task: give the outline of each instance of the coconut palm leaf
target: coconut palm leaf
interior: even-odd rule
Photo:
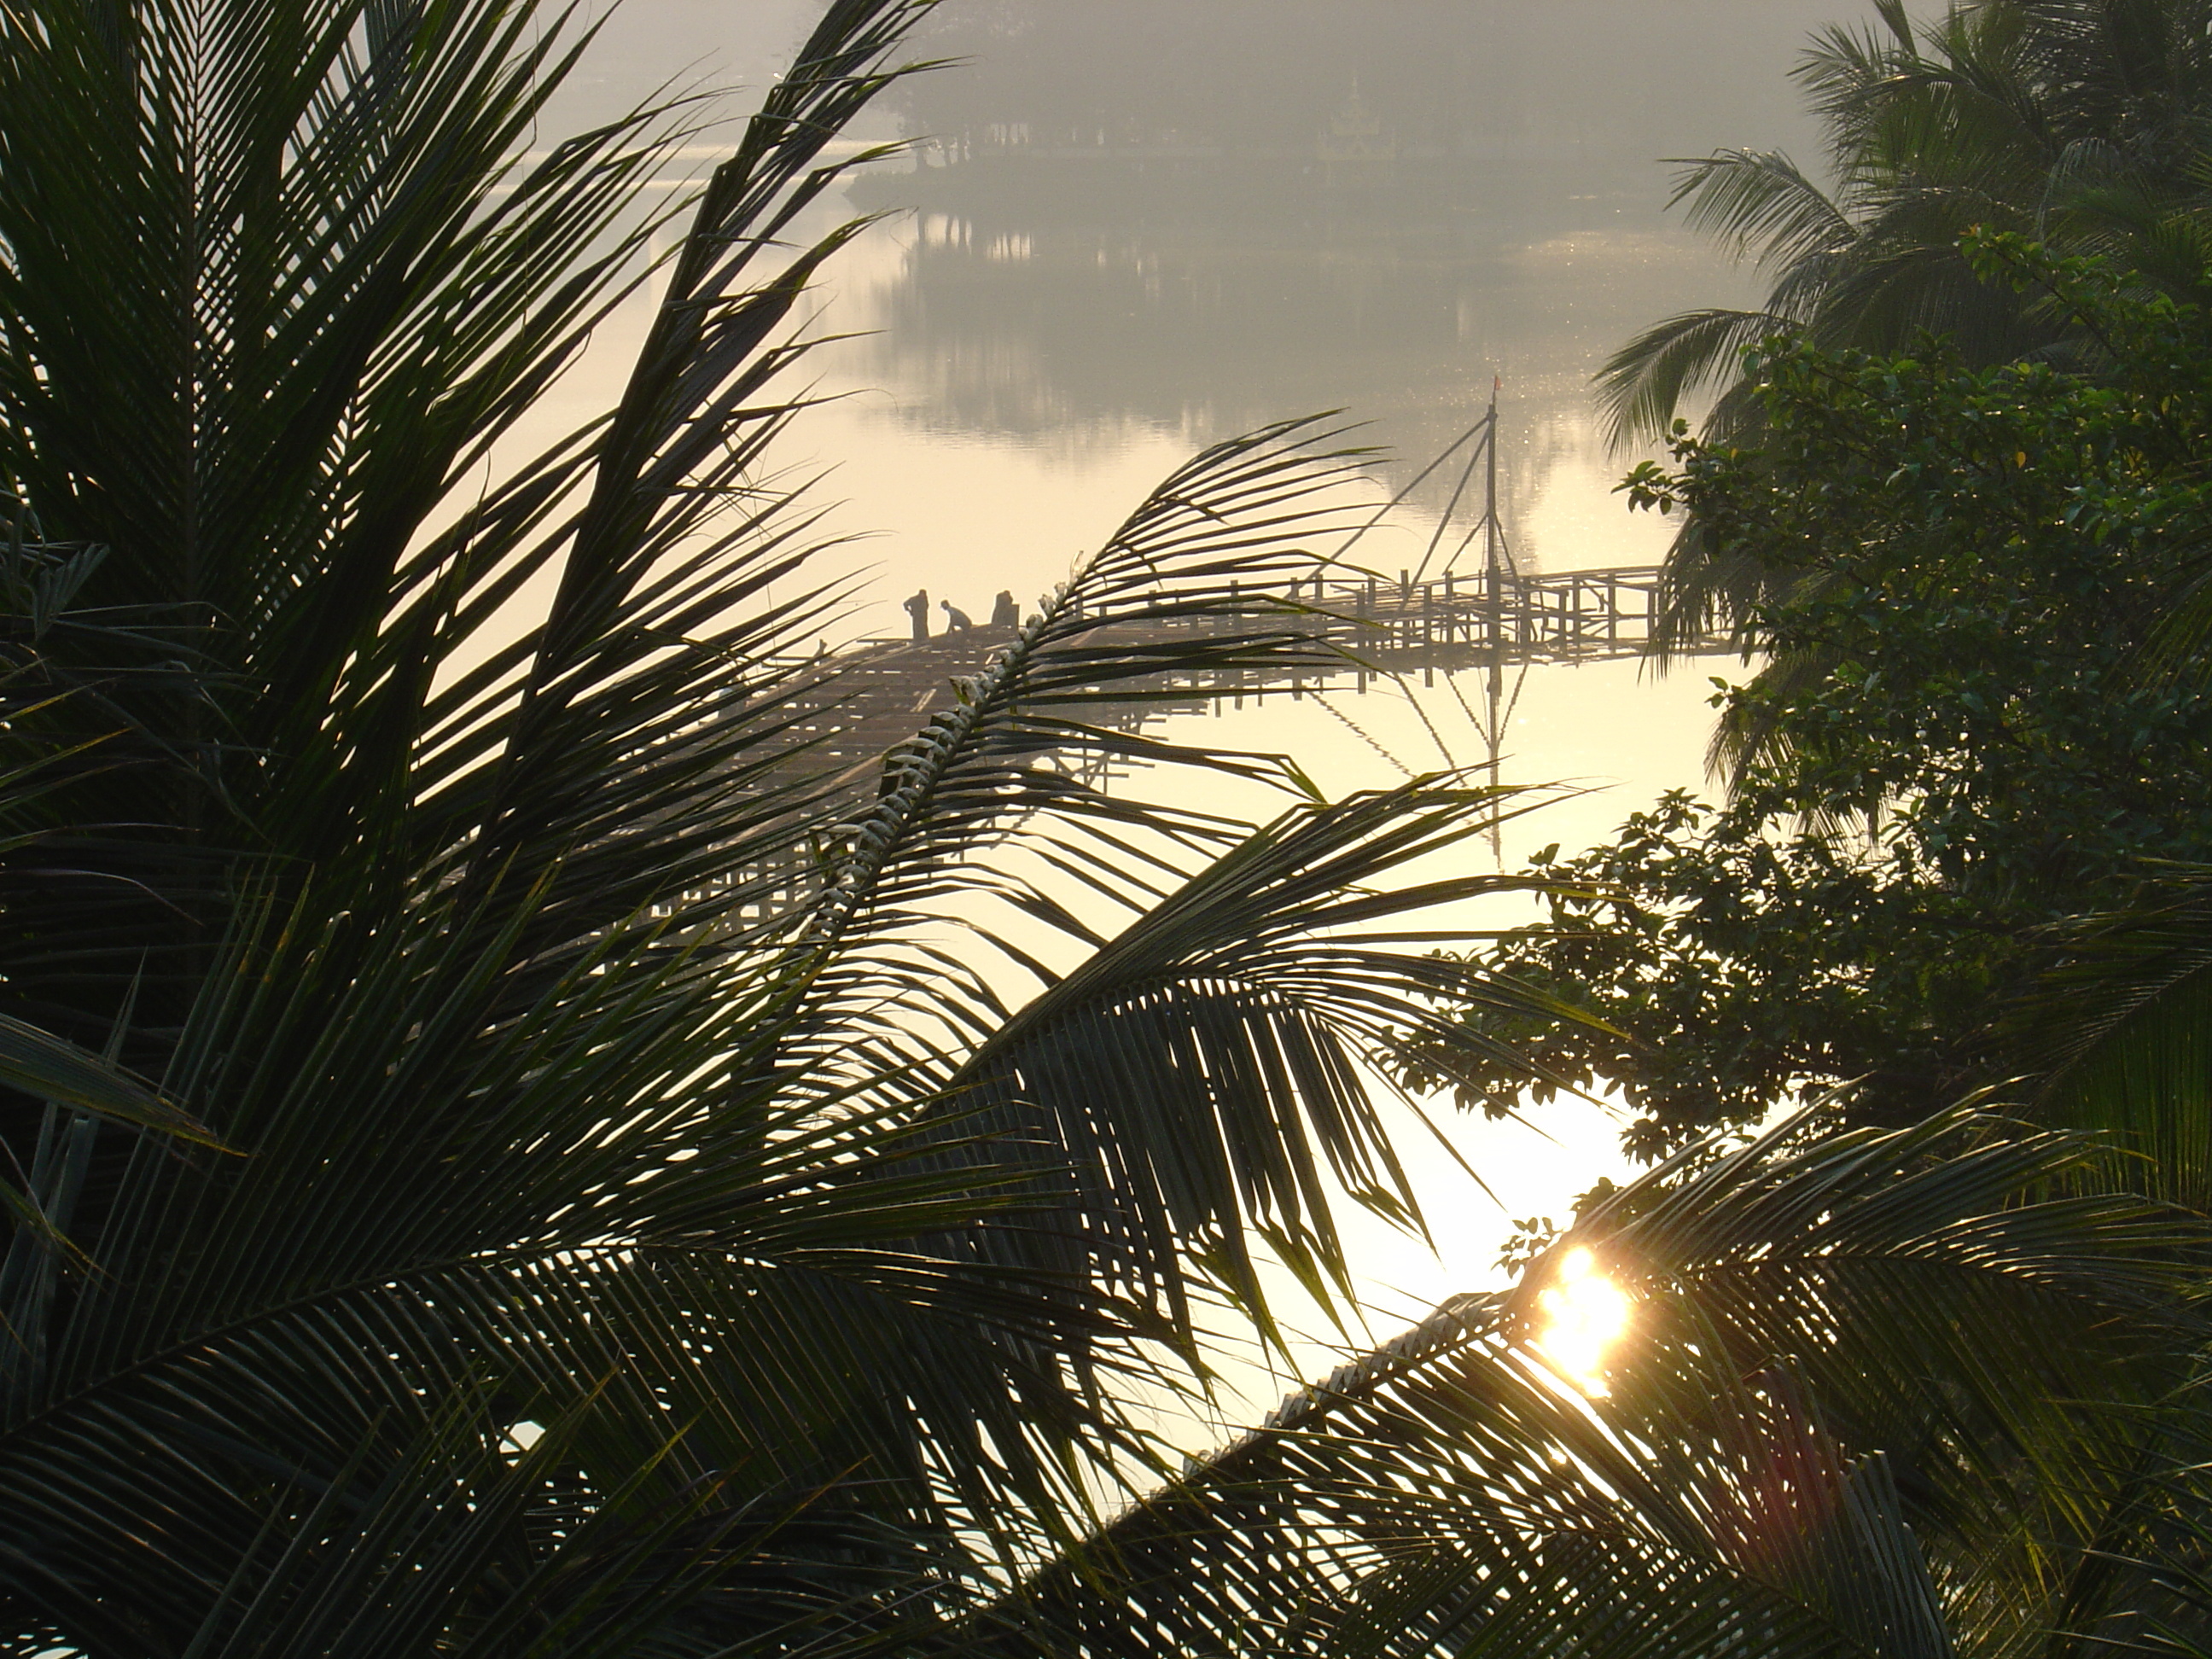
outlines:
[[[1723,150],[1704,159],[1682,159],[1668,205],[1685,207],[1685,217],[1694,228],[1728,243],[1739,256],[1753,256],[1763,264],[1792,266],[1809,258],[1848,248],[1861,232],[1842,208],[1783,154],[1771,151]]]
[[[1789,331],[1792,319],[1778,312],[1710,308],[1682,313],[1652,325],[1610,357],[1595,378],[1598,398],[1616,443],[1624,447],[1668,429],[1684,402],[1710,386],[1723,383],[1735,374],[1744,352],[1770,337]]]
[[[2212,1097],[2212,1058],[2204,1054],[2203,1037],[2212,988],[2212,952],[2207,950],[2208,881],[2200,871],[2165,871],[2127,911],[2085,917],[2063,929],[2057,939],[2058,964],[2000,1021],[1998,1036],[2021,1066],[2041,1074],[2035,1107],[2048,1122],[2101,1133],[2111,1151],[2097,1169],[2106,1189],[2144,1192],[2199,1212],[2212,1210],[2212,1128],[2203,1115]]]
[[[781,1054],[844,1085],[994,1103],[1001,1133],[1034,1137],[1067,1210],[1066,1233],[1054,1243],[1028,1221],[1019,1236],[1057,1271],[1096,1271],[1143,1291],[1188,1330],[1186,1251],[1216,1251],[1234,1295],[1262,1306],[1244,1228],[1262,1221],[1280,1252],[1342,1279],[1324,1191],[1329,1182],[1402,1215],[1408,1200],[1352,1054],[1381,1035],[1381,1009],[1419,1010],[1450,970],[1331,931],[1525,884],[1487,877],[1427,883],[1388,896],[1344,898],[1527,803],[1443,781],[1294,814],[1254,834],[1231,822],[1099,791],[1053,763],[1070,745],[1289,783],[1296,775],[1256,758],[1136,745],[1079,716],[1097,707],[1272,662],[1277,673],[1338,662],[1285,594],[1309,556],[1276,537],[1328,531],[1306,504],[1339,483],[1352,453],[1314,447],[1291,427],[1219,447],[1170,478],[919,740],[887,757],[877,799],[837,834],[848,839],[793,958],[805,988]],[[975,848],[1015,834],[1021,864],[974,869]],[[1036,998],[1016,1012],[1011,988],[1026,979]],[[1030,1042],[1053,1050],[1052,1061],[1017,1058]],[[1072,974],[1049,963],[1088,955]]]
[[[9,1559],[53,1564],[85,1601],[131,1607],[159,1629],[191,1628],[271,1521],[261,1498],[270,1482],[318,1489],[356,1465],[365,1492],[386,1479],[439,1401],[487,1387],[482,1436],[586,1410],[574,1451],[600,1492],[621,1492],[639,1467],[659,1466],[654,1502],[676,1502],[688,1485],[744,1472],[726,1506],[855,1477],[879,1514],[941,1510],[930,1452],[994,1431],[1003,1449],[955,1483],[997,1516],[1024,1484],[1069,1502],[1046,1450],[1105,1432],[1048,1370],[1015,1371],[991,1339],[1000,1331],[1048,1355],[1085,1351],[1127,1328],[1085,1285],[976,1272],[913,1248],[1004,1206],[987,1170],[943,1169],[943,1141],[861,1108],[775,1107],[772,1084],[715,1085],[712,1056],[743,1048],[744,1006],[720,1013],[647,931],[607,941],[596,958],[472,1048],[510,956],[426,927],[373,954],[325,951],[313,935],[252,962],[262,986],[218,1000],[189,1034],[192,1093],[222,1101],[254,1155],[214,1173],[159,1158],[134,1158],[94,1246],[109,1272],[49,1299],[37,1345],[11,1364],[4,1451],[18,1497]],[[274,1054],[240,1037],[284,1040],[303,1016],[324,1029],[314,1048]],[[690,1424],[701,1443],[672,1460],[660,1447]],[[27,1567],[15,1589],[58,1610]],[[456,1581],[456,1608],[484,1592]],[[914,1372],[889,1399],[879,1378]],[[459,1064],[465,1092],[438,1078]]]
[[[1585,1400],[1528,1346],[1546,1262],[1512,1295],[1458,1297],[1418,1329],[1289,1401],[1261,1428],[1121,1516],[1083,1558],[1039,1577],[988,1611],[975,1638],[1006,1652],[1617,1653],[1951,1653],[1950,1617],[2007,1582],[2008,1640],[2036,1640],[2059,1604],[2034,1551],[2090,1537],[2072,1510],[2111,1503],[2134,1429],[2124,1413],[2084,1411],[2083,1400],[2151,1400],[2176,1369],[2167,1296],[2192,1274],[2199,1233],[2134,1200],[2037,1197],[2081,1160],[2077,1139],[2017,1133],[1955,1112],[1910,1132],[1805,1138],[1802,1121],[1700,1166],[1693,1158],[1622,1190],[1560,1246],[1591,1248],[1634,1297],[1633,1332],[1610,1366],[1610,1393]],[[1945,1503],[1930,1478],[1942,1463],[1981,1471],[1988,1504]],[[2047,1462],[2069,1470],[2065,1498],[2027,1470]],[[2041,1544],[2022,1554],[2021,1510],[2042,1512]],[[2063,1325],[2070,1352],[2042,1350]]]
[[[805,286],[851,232],[786,246],[836,177],[821,148],[882,83],[918,3],[838,0],[702,194],[623,398],[609,416],[509,465],[501,446],[635,277],[652,223],[631,203],[694,118],[653,108],[538,155],[523,147],[584,35],[522,3],[20,8],[1,17],[0,391],[16,498],[7,553],[7,978],[22,1017],[80,1046],[122,1024],[127,1065],[242,1157],[190,1153],[85,1117],[53,1147],[88,1261],[40,1247],[10,1278],[0,1396],[0,1611],[11,1639],[128,1656],[295,1651],[854,1650],[1021,1571],[1090,1528],[1101,1495],[1160,1462],[1124,1406],[1129,1378],[1188,1382],[1198,1299],[1257,1294],[1256,1236],[1325,1288],[1342,1277],[1322,1170],[1401,1219],[1411,1208],[1354,1063],[1364,1035],[1427,1017],[1441,979],[1411,913],[1498,887],[1452,878],[1378,890],[1521,804],[1443,780],[1328,806],[1282,761],[1181,750],[1099,714],[1224,676],[1322,670],[1340,660],[1291,597],[1360,458],[1320,429],[1280,428],[1207,452],[1165,483],[1005,653],[860,780],[824,753],[840,666],[807,648],[839,592],[804,573],[823,536],[814,505],[770,472]],[[1285,787],[1306,805],[1269,827],[1085,784],[1054,757],[1082,750]],[[1,1128],[28,1152],[41,1119],[29,1108]]]
[[[43,1103],[39,1137],[27,1169],[18,1170],[23,1184],[0,1178],[0,1205],[15,1224],[9,1249],[0,1259],[0,1346],[13,1342],[25,1324],[25,1296],[51,1294],[58,1253],[70,1249],[64,1231],[73,1213],[96,1126],[100,1121],[137,1127],[205,1146],[220,1146],[204,1128],[155,1091],[112,1062],[19,1021],[0,1015],[0,1085]]]
[[[60,1038],[0,1014],[0,1084],[64,1108],[118,1122],[158,1130],[207,1144],[210,1139],[184,1114],[162,1099],[157,1092],[111,1063]]]

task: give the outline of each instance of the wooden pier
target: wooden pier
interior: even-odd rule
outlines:
[[[1273,601],[1242,618],[1233,613],[1167,623],[1099,620],[1126,641],[1188,639],[1200,630],[1227,632],[1264,620],[1269,626],[1304,625],[1342,653],[1337,668],[1304,665],[1267,676],[1249,669],[1161,677],[1144,702],[1100,707],[1098,722],[1124,728],[1177,712],[1196,713],[1231,700],[1364,690],[1375,678],[1419,675],[1431,685],[1438,672],[1490,670],[1492,675],[1539,663],[1582,663],[1641,658],[1650,649],[1661,576],[1655,568],[1632,567],[1528,574],[1503,570],[1419,580],[1370,576],[1315,580],[1286,596],[1305,614],[1286,613]],[[914,732],[951,699],[952,684],[980,671],[1013,636],[1012,629],[977,627],[922,640],[872,640],[822,659],[803,700],[809,710],[795,736],[812,739],[818,755],[849,763],[882,754]],[[1717,635],[1692,647],[1702,653],[1729,650],[1729,641]]]

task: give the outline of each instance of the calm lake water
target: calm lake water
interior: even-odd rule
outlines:
[[[1612,487],[1635,458],[1609,453],[1588,391],[1592,371],[1638,329],[1676,310],[1752,298],[1752,279],[1663,212],[1671,158],[1735,144],[1814,156],[1786,73],[1812,28],[1855,14],[1854,0],[948,0],[915,48],[963,62],[907,82],[859,136],[920,140],[910,156],[860,176],[829,212],[884,216],[845,256],[825,292],[820,331],[851,335],[815,360],[827,404],[803,423],[787,461],[823,466],[856,564],[874,573],[852,634],[903,632],[895,600],[919,586],[983,616],[995,591],[1042,592],[1196,447],[1283,417],[1338,408],[1396,454],[1376,474],[1394,489],[1475,420],[1500,382],[1502,502],[1516,557],[1547,570],[1656,562],[1664,527],[1626,514]],[[1547,842],[1586,846],[1666,787],[1701,784],[1710,673],[1735,669],[1725,660],[1656,678],[1631,663],[1533,669],[1520,686],[1505,738],[1508,777],[1585,789],[1507,833],[1507,862]],[[801,0],[629,0],[548,125],[605,115],[671,82],[758,87],[785,59],[811,12]],[[1294,752],[1327,787],[1363,788],[1481,755],[1468,685],[1253,708],[1208,726],[1209,742]],[[1565,1213],[1568,1196],[1616,1163],[1601,1113],[1553,1109],[1540,1134],[1509,1123],[1453,1132],[1515,1215]],[[1431,1190],[1442,1261],[1378,1232],[1359,1246],[1388,1320],[1487,1277],[1505,1217],[1441,1176]],[[550,418],[605,400],[644,312],[617,317]],[[1450,481],[1443,475],[1413,496],[1395,547],[1419,553]],[[1399,553],[1379,539],[1364,562],[1394,569]]]

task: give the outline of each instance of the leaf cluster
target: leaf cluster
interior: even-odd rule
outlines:
[[[1859,1108],[1876,1121],[1906,1122],[2018,1063],[1993,1025],[2001,1006],[2064,953],[2051,929],[2067,917],[2125,904],[2155,867],[2212,859],[2212,702],[2196,673],[2169,672],[2149,646],[2191,615],[2212,534],[2212,340],[2199,307],[2132,290],[2122,271],[1991,236],[1968,249],[1987,274],[2037,288],[2107,343],[2112,366],[2094,374],[2030,362],[1978,370],[1932,337],[1911,356],[1869,356],[1774,341],[1754,363],[1767,424],[1756,445],[1676,436],[1673,467],[1648,465],[1626,486],[1647,507],[1685,512],[1709,557],[1761,568],[1776,579],[1746,623],[1763,671],[1716,696],[1731,794],[1718,808],[1677,794],[1631,819],[1611,845],[1542,866],[1560,882],[1547,921],[1482,955],[1484,967],[1597,1013],[1616,1037],[1566,1026],[1533,1038],[1555,1072],[1586,1087],[1618,1084],[1642,1115],[1632,1144],[1655,1152],[1711,1124],[1753,1121],[1779,1101],[1855,1078]]]

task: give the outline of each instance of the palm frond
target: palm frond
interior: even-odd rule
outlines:
[[[2212,1000],[2212,950],[2207,947],[2207,877],[2198,871],[2166,871],[2128,911],[2083,918],[2055,939],[2060,963],[2007,1015],[2002,1031],[2010,1050],[2042,1075],[2035,1098],[2038,1111],[2052,1123],[2100,1133],[2111,1151],[2094,1170],[2095,1184],[2106,1190],[2144,1192],[2201,1212],[2212,1210],[2212,1059],[2203,1042]]]
[[[2104,1395],[2154,1396],[2168,1374],[2161,1304],[2204,1241],[2138,1203],[2034,1198],[2081,1157],[2076,1140],[2013,1134],[1955,1112],[1912,1132],[1802,1139],[1802,1123],[1701,1166],[1692,1158],[1624,1188],[1561,1245],[1591,1248],[1635,1298],[1633,1333],[1610,1367],[1611,1393],[1585,1400],[1526,1346],[1548,1270],[1540,1263],[1513,1296],[1458,1297],[1418,1329],[1287,1402],[1267,1425],[1122,1516],[1084,1555],[1007,1596],[969,1634],[989,1651],[1486,1653],[1705,1654],[1744,1644],[1790,1654],[1950,1653],[1947,1613],[2015,1547],[2017,1446],[2069,1447],[2077,1485],[2112,1495],[2133,1432],[2122,1417],[2082,1413],[2069,1382],[2101,1376]],[[1976,1517],[1929,1503],[1928,1474],[1946,1457],[1980,1465],[2013,1503]],[[2021,1640],[2038,1634],[2045,1607],[2032,1565],[2007,1611]],[[2086,1349],[2038,1354],[2022,1324],[2062,1322]]]
[[[1668,205],[1686,205],[1686,218],[1693,228],[1729,244],[1739,257],[1755,252],[1759,264],[1790,266],[1808,257],[1846,247],[1857,239],[1858,228],[1836,203],[1781,152],[1730,149],[1694,161],[1681,161]]]
[[[1783,312],[1711,309],[1676,315],[1652,326],[1612,356],[1594,378],[1613,445],[1621,448],[1665,435],[1686,400],[1709,386],[1723,383],[1739,368],[1742,354],[1771,336],[1790,334],[1796,324]]]

